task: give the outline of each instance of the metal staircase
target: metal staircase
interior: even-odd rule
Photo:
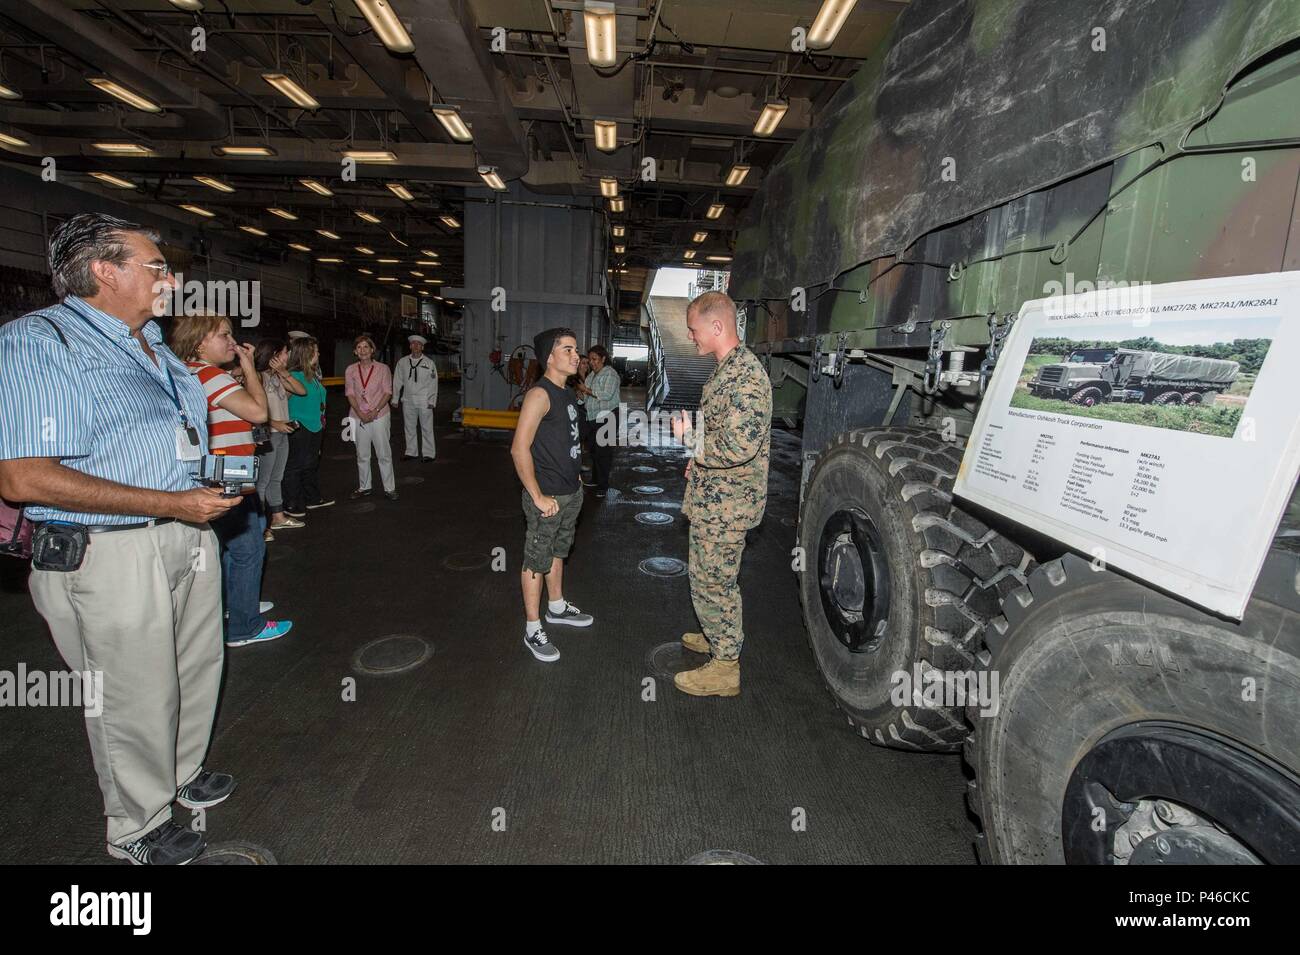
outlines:
[[[650,319],[650,375],[647,403],[652,410],[678,410],[695,411],[699,407],[702,389],[717,364],[711,356],[699,356],[687,333],[686,312],[690,299],[673,297],[652,297],[647,306]]]

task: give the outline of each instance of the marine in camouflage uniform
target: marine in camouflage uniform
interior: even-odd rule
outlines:
[[[734,692],[717,691],[717,695],[733,695],[739,691],[738,662],[743,643],[742,597],[737,583],[747,530],[760,524],[765,509],[769,471],[772,394],[770,379],[756,356],[741,342],[724,356],[703,389],[698,432],[694,435],[694,452],[682,512],[690,521],[689,552],[689,577],[693,604],[704,634],[686,634],[683,639],[687,648],[710,652],[713,661],[735,666]],[[698,695],[714,695],[715,687],[692,676],[703,671],[688,671],[677,676],[677,687]]]

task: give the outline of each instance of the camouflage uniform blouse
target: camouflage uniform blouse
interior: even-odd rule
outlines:
[[[768,481],[772,395],[770,380],[757,357],[742,343],[725,356],[704,386],[692,469],[683,501],[683,514],[695,524],[731,529],[747,529],[759,525],[765,509]]]

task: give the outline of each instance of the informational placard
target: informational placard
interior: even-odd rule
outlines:
[[[1006,339],[980,408],[955,486],[956,494],[1052,537],[1094,559],[1224,616],[1240,619],[1300,470],[1300,271],[1152,285],[1140,284],[1027,301]]]

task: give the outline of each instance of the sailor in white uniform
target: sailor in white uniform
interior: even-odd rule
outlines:
[[[408,338],[411,353],[399,359],[393,374],[394,392],[392,406],[402,405],[405,430],[405,458],[414,459],[422,453],[425,460],[433,460],[436,454],[433,426],[433,411],[437,400],[438,382],[437,369],[431,357],[424,355],[425,337],[411,334]],[[417,425],[420,432],[420,447],[416,442]]]

